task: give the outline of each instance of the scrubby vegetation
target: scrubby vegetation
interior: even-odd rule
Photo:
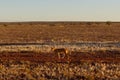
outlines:
[[[89,41],[102,41],[100,42],[109,41],[120,41],[120,23],[110,22],[30,22],[26,23],[22,22],[24,23],[0,23],[0,43],[9,43],[14,42],[12,43],[25,42],[25,43],[32,42],[39,42],[37,43],[43,42],[47,42],[51,41],[56,42],[66,42]]]
[[[17,22],[15,23],[0,23],[0,80],[119,80],[120,76],[120,27],[120,23],[114,22],[20,22],[22,23]],[[62,54],[66,52],[67,51],[58,52],[60,48],[65,49],[68,51],[67,57],[66,55],[62,58],[57,58],[59,57],[56,53]],[[53,47],[58,51],[51,50],[51,47]]]
[[[85,80],[93,80],[114,79],[118,80],[120,76],[120,63],[96,63],[94,62],[90,63],[86,62],[82,63],[73,63],[69,64],[65,63],[47,63],[49,62],[43,63],[34,63],[27,61],[6,61],[0,60],[0,79],[3,80],[34,80],[65,80],[76,80],[80,79]]]

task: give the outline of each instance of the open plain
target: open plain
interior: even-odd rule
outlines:
[[[0,80],[17,80],[15,79],[22,80],[81,80],[79,79],[86,80],[119,80],[120,78],[120,23],[118,22],[17,22],[15,23],[0,23]],[[53,47],[57,49],[64,48],[64,49],[68,49],[69,53],[68,55],[67,55],[63,58],[58,58],[58,53],[51,51]]]
[[[15,22],[17,23],[0,23],[0,42],[3,43],[15,43],[22,42],[20,43],[27,42],[38,42],[38,43],[47,41],[62,42],[70,42],[87,41],[98,41],[102,42],[107,41],[120,41],[120,23],[118,22],[20,22],[22,23],[18,22],[19,23]]]

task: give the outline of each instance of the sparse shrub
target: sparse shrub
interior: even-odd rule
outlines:
[[[94,24],[99,25],[100,25],[100,22],[97,22]]]
[[[75,23],[71,22],[70,25],[75,25]]]
[[[22,23],[18,23],[18,25],[22,25]]]
[[[106,22],[107,25],[111,25],[111,22],[109,21]]]
[[[86,76],[86,79],[89,80],[95,80],[94,77],[95,76]]]
[[[55,26],[55,24],[49,24],[49,26]]]
[[[32,26],[33,24],[34,23],[30,23],[28,24]]]
[[[3,24],[3,26],[7,26],[7,24]]]
[[[91,25],[92,23],[91,22],[87,22],[87,25]]]

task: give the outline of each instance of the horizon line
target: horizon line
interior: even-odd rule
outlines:
[[[26,22],[24,23],[33,22],[120,22],[120,21],[108,21],[110,20],[102,21],[98,21],[97,20],[95,21],[90,20],[92,21],[89,20],[89,21],[82,20],[84,21],[77,21],[79,20],[74,21],[70,20],[72,21],[64,20],[66,21],[60,20],[55,21],[57,20],[46,20],[40,21],[42,20],[38,21],[34,21],[30,20],[32,21],[0,21],[0,23],[22,23]]]

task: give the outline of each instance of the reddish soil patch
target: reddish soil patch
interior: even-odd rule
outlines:
[[[70,62],[80,62],[84,61],[91,62],[95,61],[96,62],[120,62],[120,52],[118,51],[96,51],[96,53],[95,51],[93,55],[92,52],[72,52],[71,56],[70,54],[69,56],[69,60],[67,55],[65,58],[61,59],[58,58],[57,54],[53,53],[0,53],[0,59],[5,60],[19,60],[17,61],[21,60],[35,62],[68,62],[70,59]]]

